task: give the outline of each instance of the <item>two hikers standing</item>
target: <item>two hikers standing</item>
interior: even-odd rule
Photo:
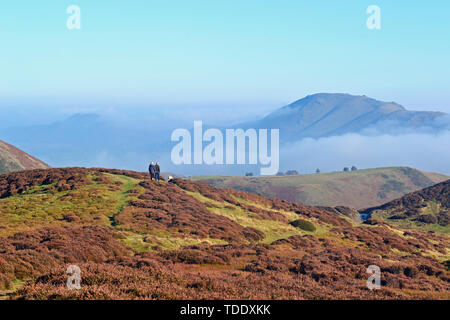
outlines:
[[[153,161],[152,161],[149,166],[150,179],[152,180],[154,179],[158,181],[160,180],[160,170],[159,161],[158,163],[157,161],[155,166]]]

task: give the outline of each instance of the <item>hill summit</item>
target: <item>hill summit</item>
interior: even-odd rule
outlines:
[[[440,112],[432,112],[410,111],[395,102],[383,102],[364,96],[358,96],[340,93],[319,93],[305,97],[275,111],[259,121],[245,124],[245,127],[270,128],[280,128],[282,140],[296,140],[307,137],[317,138],[322,137],[340,135],[348,133],[361,132],[365,130],[369,132],[394,133],[400,130],[416,129],[420,127],[428,127],[435,128],[438,124],[434,122],[447,114]]]
[[[9,172],[26,170],[33,169],[45,168],[49,168],[49,166],[40,160],[9,144],[1,140],[0,141],[0,174]]]

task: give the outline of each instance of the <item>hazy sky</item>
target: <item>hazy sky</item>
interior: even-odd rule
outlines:
[[[396,101],[412,109],[450,111],[450,0],[423,1],[381,0],[312,1],[292,0],[222,0],[115,1],[87,0],[55,1],[16,0],[0,1],[0,106],[35,106],[106,107],[126,105],[143,106],[208,106],[220,108],[229,105],[269,108],[276,108],[315,92],[342,92],[367,95],[381,100]],[[81,8],[81,30],[67,30],[67,7],[73,3]],[[381,30],[368,30],[366,8],[373,3],[381,8]]]

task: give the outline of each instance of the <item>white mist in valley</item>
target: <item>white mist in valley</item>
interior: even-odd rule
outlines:
[[[407,166],[426,171],[431,171],[450,174],[450,131],[444,131],[437,133],[430,134],[422,133],[415,133],[400,135],[390,135],[368,136],[357,134],[351,134],[315,139],[307,138],[283,147],[280,152],[280,166],[285,169],[295,169],[302,173],[313,173],[318,168],[323,172],[340,171],[345,167],[350,167],[354,165],[358,168],[366,168],[400,166]]]

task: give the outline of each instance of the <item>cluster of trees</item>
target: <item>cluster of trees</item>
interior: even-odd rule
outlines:
[[[350,169],[347,167],[346,166],[343,170],[343,172],[356,171],[358,170],[356,166],[352,166]],[[317,168],[315,172],[318,174],[321,173],[321,172],[319,168]]]
[[[295,170],[289,170],[284,173],[282,172],[281,171],[277,173],[277,176],[286,176],[284,175],[289,176],[296,175],[300,174]]]
[[[287,171],[283,173],[281,171],[277,173],[277,176],[288,176],[297,175],[299,174],[298,171],[294,170],[287,170]],[[343,170],[343,172],[357,171],[358,170],[356,166],[352,166],[351,168],[347,167],[346,166]],[[254,176],[253,172],[248,172],[244,175],[247,177],[251,177]],[[318,174],[322,172],[321,171],[318,167],[315,172],[316,173]]]

